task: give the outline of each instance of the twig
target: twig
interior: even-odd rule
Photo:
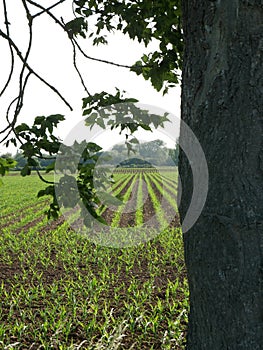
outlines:
[[[0,36],[1,36],[7,40],[9,42],[16,52],[18,56],[23,63],[25,63],[26,68],[42,82],[50,88],[53,92],[57,94],[64,103],[68,106],[71,111],[73,111],[73,109],[69,103],[60,93],[55,87],[50,84],[43,78],[32,69],[30,65],[27,62],[26,63],[22,54],[12,39],[8,36],[0,29]]]
[[[2,140],[0,140],[0,144],[7,140],[7,139],[10,135],[12,131],[12,129],[10,125],[5,132],[9,129],[10,129],[6,135],[4,136]]]
[[[11,80],[13,74],[14,68],[14,55],[12,47],[9,42],[9,46],[11,55],[11,66],[9,75],[7,80],[1,92],[0,93],[0,97],[3,95],[9,84]],[[9,29],[9,25],[7,13],[6,1],[4,0],[3,0],[4,14],[5,20],[6,32],[9,37],[10,34]]]
[[[47,8],[48,9],[43,8],[43,10],[36,14],[32,16],[32,18],[36,18],[36,17],[41,15],[46,12],[47,12],[58,5],[64,2],[65,2],[65,0],[61,0],[56,3]],[[33,2],[26,0],[30,3],[34,5]]]
[[[25,1],[26,0],[22,0],[23,5],[26,13],[27,14],[29,33],[29,40],[27,50],[24,59],[22,68],[20,73],[19,82],[19,91],[18,98],[16,106],[13,120],[13,124],[15,124],[17,120],[17,118],[22,108],[23,104],[23,99],[25,90],[30,73],[27,76],[24,82],[23,83],[24,74],[28,59],[32,46],[32,30],[33,20],[30,12]]]
[[[57,183],[53,182],[51,182],[43,178],[43,177],[40,173],[38,169],[36,169],[36,171],[38,175],[42,182],[43,181],[45,183],[49,184],[53,184],[53,185]]]
[[[74,43],[85,58],[87,58],[87,59],[99,62],[104,63],[115,66],[123,68],[127,68],[130,69],[135,66],[133,66],[125,65],[116,63],[111,61],[109,61],[102,59],[95,58],[87,55],[83,50],[75,39],[73,39]]]
[[[38,4],[32,0],[27,0],[29,3],[37,7],[42,9],[41,14],[46,13],[62,28],[64,32],[67,32],[65,28],[65,24],[61,21],[59,21],[59,19],[49,11],[53,6],[49,8],[46,9],[42,6]],[[69,38],[71,42],[73,49],[73,64],[76,71],[80,79],[81,83],[88,95],[90,95],[90,93],[87,88],[85,84],[84,80],[77,66],[76,59],[76,48],[74,43],[72,39],[70,38]],[[66,0],[61,0],[63,1],[59,1],[56,5],[57,5],[65,1]]]
[[[18,116],[23,106],[23,102],[25,91],[26,86],[29,78],[31,74],[31,72],[29,72],[26,77],[22,86],[19,92],[17,105],[15,111],[13,120],[11,124],[12,125],[12,129],[16,137],[16,138],[21,144],[22,145],[23,143],[20,138],[15,129],[15,125],[17,121]]]
[[[133,66],[125,65],[97,58],[90,56],[87,55],[83,50],[75,39],[69,38],[74,41],[74,43],[79,50],[83,55],[85,57],[88,59],[99,62],[108,64],[113,65],[118,67],[131,69]],[[39,8],[43,9],[43,12],[45,12],[58,24],[59,24],[64,31],[67,32],[66,28],[65,30],[65,24],[60,21],[47,9],[46,9],[42,6],[36,3],[32,0],[27,0],[29,3]]]
[[[77,65],[76,58],[76,48],[73,40],[71,40],[71,41],[73,48],[73,64],[78,74],[82,85],[89,96],[91,96],[91,95],[86,86],[83,78],[82,75],[79,70]]]
[[[58,18],[50,12],[48,8],[46,8],[43,6],[37,3],[32,0],[27,0],[27,2],[36,7],[42,10],[39,14],[41,14],[45,13],[49,15],[55,22],[61,26],[63,30],[65,30],[64,25],[60,22]],[[64,0],[63,0],[56,4],[59,4],[61,2],[66,1]]]
[[[5,137],[1,140],[0,139],[0,144],[2,143],[8,138],[12,131],[13,131],[16,136],[17,139],[22,145],[23,143],[16,132],[14,128],[16,123],[19,111],[18,110],[18,114],[16,110],[15,110],[14,117],[12,121],[9,120],[9,113],[12,106],[19,98],[21,95],[21,93],[24,95],[24,91],[27,84],[27,82],[31,73],[29,72],[26,77],[21,91],[22,91],[19,96],[18,96],[12,100],[7,109],[6,115],[6,119],[8,123],[8,125],[4,130],[0,131],[0,134],[4,133],[9,129],[10,129]],[[18,108],[18,101],[17,104],[16,109]],[[22,106],[19,106],[21,110]]]

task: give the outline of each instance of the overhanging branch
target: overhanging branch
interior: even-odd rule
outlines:
[[[21,52],[16,45],[13,40],[0,29],[0,36],[1,36],[8,41],[22,62],[28,70],[29,72],[35,76],[42,82],[47,86],[55,93],[59,96],[62,101],[66,104],[71,111],[73,110],[73,109],[69,103],[54,86],[49,83],[37,73],[35,71],[25,60]]]

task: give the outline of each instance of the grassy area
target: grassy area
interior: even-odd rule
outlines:
[[[0,190],[1,199],[0,208],[0,299],[1,303],[0,316],[0,349],[57,349],[61,350],[72,349],[111,349],[183,349],[187,323],[188,301],[188,290],[184,265],[181,232],[179,228],[170,228],[165,230],[153,240],[130,248],[118,249],[97,246],[71,229],[67,223],[62,220],[55,222],[48,222],[43,213],[49,203],[36,199],[36,192],[45,186],[34,176],[24,178],[9,176],[4,179],[4,185]]]

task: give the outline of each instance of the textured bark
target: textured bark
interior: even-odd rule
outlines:
[[[187,350],[256,350],[263,349],[263,116],[262,105],[263,83],[262,66],[263,40],[263,0],[183,0],[183,13],[185,40],[185,53],[183,75],[182,106],[182,118],[191,128],[199,140],[205,153],[209,171],[209,189],[206,203],[203,212],[194,226],[184,234],[185,256],[188,273],[190,293],[190,306],[188,342]],[[183,190],[180,209],[181,219],[185,216],[191,197],[192,185],[190,176],[191,168],[185,156],[181,153],[179,167]]]

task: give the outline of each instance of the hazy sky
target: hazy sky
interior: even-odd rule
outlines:
[[[81,105],[81,99],[87,95],[83,88],[73,67],[71,46],[65,32],[61,29],[45,15],[36,18],[34,24],[33,48],[29,58],[30,63],[34,69],[57,88],[73,107],[74,111],[70,112],[57,96],[35,78],[31,78],[28,85],[23,108],[21,112],[19,122],[26,122],[30,124],[36,116],[58,113],[64,114],[67,119],[58,130],[59,135],[64,139],[76,122],[82,120]],[[104,91],[115,93],[115,87],[126,91],[128,96],[137,98],[141,103],[159,107],[179,117],[180,113],[180,88],[172,89],[168,95],[164,96],[153,89],[150,82],[124,68],[120,68],[85,59],[78,55],[78,65],[82,73],[88,89],[92,93]],[[126,36],[117,33],[109,36],[109,44],[105,46],[94,47],[89,40],[80,40],[80,44],[88,55],[118,63],[131,65],[147,51],[151,51],[155,46],[145,49],[143,45],[131,40]],[[7,1],[11,34],[22,53],[26,51],[28,36],[27,22],[20,0]],[[4,97],[0,99],[1,123],[1,130],[5,124],[5,108],[12,99],[17,96],[18,82],[19,62],[16,58],[17,68],[10,86]],[[7,44],[1,38],[0,43],[1,60],[0,71],[0,90],[4,84],[9,73],[10,57]],[[65,21],[72,19],[71,10],[71,1],[67,1],[52,11],[60,18],[62,16]],[[0,23],[1,30],[5,31],[2,3],[0,9],[1,18]],[[37,2],[46,6],[50,5],[56,1],[43,0]],[[5,152],[6,148],[0,145],[0,152]]]

